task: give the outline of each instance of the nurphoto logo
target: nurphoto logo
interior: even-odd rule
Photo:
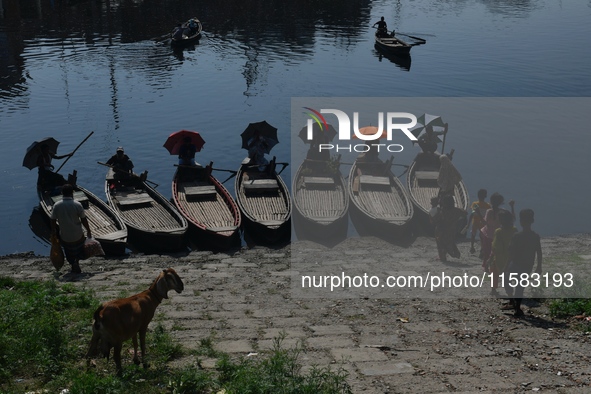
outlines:
[[[378,112],[378,127],[359,127],[359,112],[353,112],[352,128],[350,117],[343,111],[336,109],[322,109],[318,111],[308,107],[303,108],[311,112],[305,113],[310,117],[307,121],[307,138],[313,145],[316,141],[319,153],[324,150],[339,152],[343,151],[363,153],[368,151],[374,147],[377,151],[400,152],[404,149],[400,143],[392,143],[395,137],[395,133],[401,132],[411,141],[417,141],[417,137],[410,130],[417,125],[417,118],[414,114],[403,112]],[[316,132],[326,132],[330,126],[323,114],[330,114],[335,116],[338,122],[338,139],[340,143],[330,143],[325,139],[319,139],[314,130],[317,125]],[[348,143],[352,138],[367,142],[358,144]],[[379,139],[387,139],[388,143],[380,143]]]

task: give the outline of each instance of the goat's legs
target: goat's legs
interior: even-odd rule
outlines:
[[[87,367],[89,367],[90,366],[91,358],[97,355],[98,342],[100,338],[100,334],[98,334],[94,329],[90,344],[89,349],[85,357],[86,357],[87,361]]]
[[[146,360],[146,351],[145,342],[146,334],[146,330],[140,330],[139,333],[140,343],[142,358],[143,367],[148,369],[149,365]]]
[[[116,366],[118,376],[119,375],[121,375],[122,371],[121,361],[121,357],[122,343],[116,343],[114,347],[114,359]]]
[[[133,344],[134,352],[133,360],[134,364],[139,365],[140,363],[140,362],[137,351],[138,347],[137,338],[137,333],[132,336],[132,340]],[[143,352],[142,354],[142,359],[143,357]]]

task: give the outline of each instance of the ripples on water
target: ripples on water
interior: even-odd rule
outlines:
[[[26,147],[34,140],[51,134],[61,141],[60,153],[69,151],[93,129],[96,133],[64,168],[78,170],[80,182],[101,196],[104,170],[95,163],[108,158],[119,144],[125,146],[139,170],[148,169],[152,180],[160,184],[160,191],[169,197],[174,160],[161,146],[168,134],[183,128],[201,131],[207,143],[198,158],[204,163],[214,160],[217,167],[235,169],[246,153],[240,149],[239,135],[248,123],[265,119],[279,129],[280,144],[272,151],[281,160],[290,160],[290,101],[291,97],[573,96],[591,96],[591,79],[589,75],[591,36],[588,23],[591,8],[579,2],[555,2],[551,0],[504,0],[391,2],[387,1],[297,2],[237,0],[216,4],[164,0],[160,2],[81,2],[36,12],[21,9],[21,19],[0,20],[0,130],[2,137],[0,176],[9,191],[0,198],[0,216],[14,227],[4,233],[0,254],[33,249],[45,253],[47,249],[34,241],[26,221],[37,202],[34,188],[36,173],[19,166]],[[397,31],[426,38],[427,44],[413,48],[409,59],[385,55],[375,49],[371,25],[383,15]],[[181,50],[172,50],[165,40],[158,40],[179,20],[195,15],[204,22],[204,37],[198,45]],[[475,130],[473,135],[449,134],[460,162],[471,156],[475,146],[490,140]],[[557,217],[554,225],[542,229],[542,233],[585,231],[587,224]],[[584,154],[585,134],[556,161],[565,163]],[[462,172],[472,193],[483,185],[469,160]],[[505,187],[535,202],[539,194],[532,182],[529,193],[518,183]],[[568,165],[550,169],[552,176],[568,172]],[[568,189],[565,179],[554,186]],[[514,171],[516,161],[504,170]],[[551,144],[551,136],[541,140]],[[552,152],[546,145],[541,151]]]

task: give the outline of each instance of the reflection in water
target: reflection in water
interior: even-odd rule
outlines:
[[[410,71],[411,63],[411,55],[403,56],[398,56],[394,54],[390,53],[386,51],[382,51],[376,44],[373,53],[373,55],[379,59],[380,63],[384,57],[385,58],[396,65],[396,66],[405,71]]]
[[[37,205],[32,211],[29,220],[29,226],[32,231],[35,235],[38,242],[45,245],[50,245],[50,241],[51,229],[50,224],[47,217]]]
[[[118,48],[120,44],[137,43],[164,37],[178,21],[179,17],[197,16],[204,21],[204,29],[225,40],[234,41],[247,47],[244,75],[247,86],[245,96],[255,95],[254,86],[266,72],[259,65],[277,61],[296,63],[306,61],[312,56],[317,34],[332,37],[333,45],[346,50],[358,43],[369,21],[371,1],[367,0],[349,0],[338,2],[286,2],[278,0],[230,0],[214,7],[188,0],[152,2],[113,2],[108,0],[73,2],[60,1],[27,3],[16,0],[3,0],[4,18],[1,22],[14,25],[0,25],[0,95],[7,95],[12,98],[23,95],[22,90],[26,89],[22,54],[26,53],[25,60],[33,56],[55,56],[46,52],[37,54],[39,48],[46,48],[49,43],[67,48],[62,55],[70,61],[87,60],[89,51],[110,47],[113,53],[108,62],[115,98],[116,90],[114,71],[120,66],[149,73],[161,83],[169,60],[167,56],[145,58],[135,53],[131,56],[125,56],[126,48]],[[184,60],[183,52],[173,51],[178,60]],[[112,105],[116,114],[116,101]],[[229,51],[225,45],[222,51]]]
[[[521,18],[528,17],[531,13],[538,5],[534,4],[531,0],[480,0],[480,2],[484,4],[491,13],[495,14],[499,14],[505,17],[516,18]]]

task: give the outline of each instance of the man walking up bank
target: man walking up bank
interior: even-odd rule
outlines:
[[[79,265],[79,260],[83,258],[85,238],[82,226],[86,229],[88,238],[91,238],[91,230],[82,205],[73,199],[73,186],[69,184],[62,185],[62,200],[56,203],[53,207],[51,218],[52,235],[57,234],[57,226],[59,223],[59,233],[66,259],[72,265],[71,273],[81,273],[81,269]]]

